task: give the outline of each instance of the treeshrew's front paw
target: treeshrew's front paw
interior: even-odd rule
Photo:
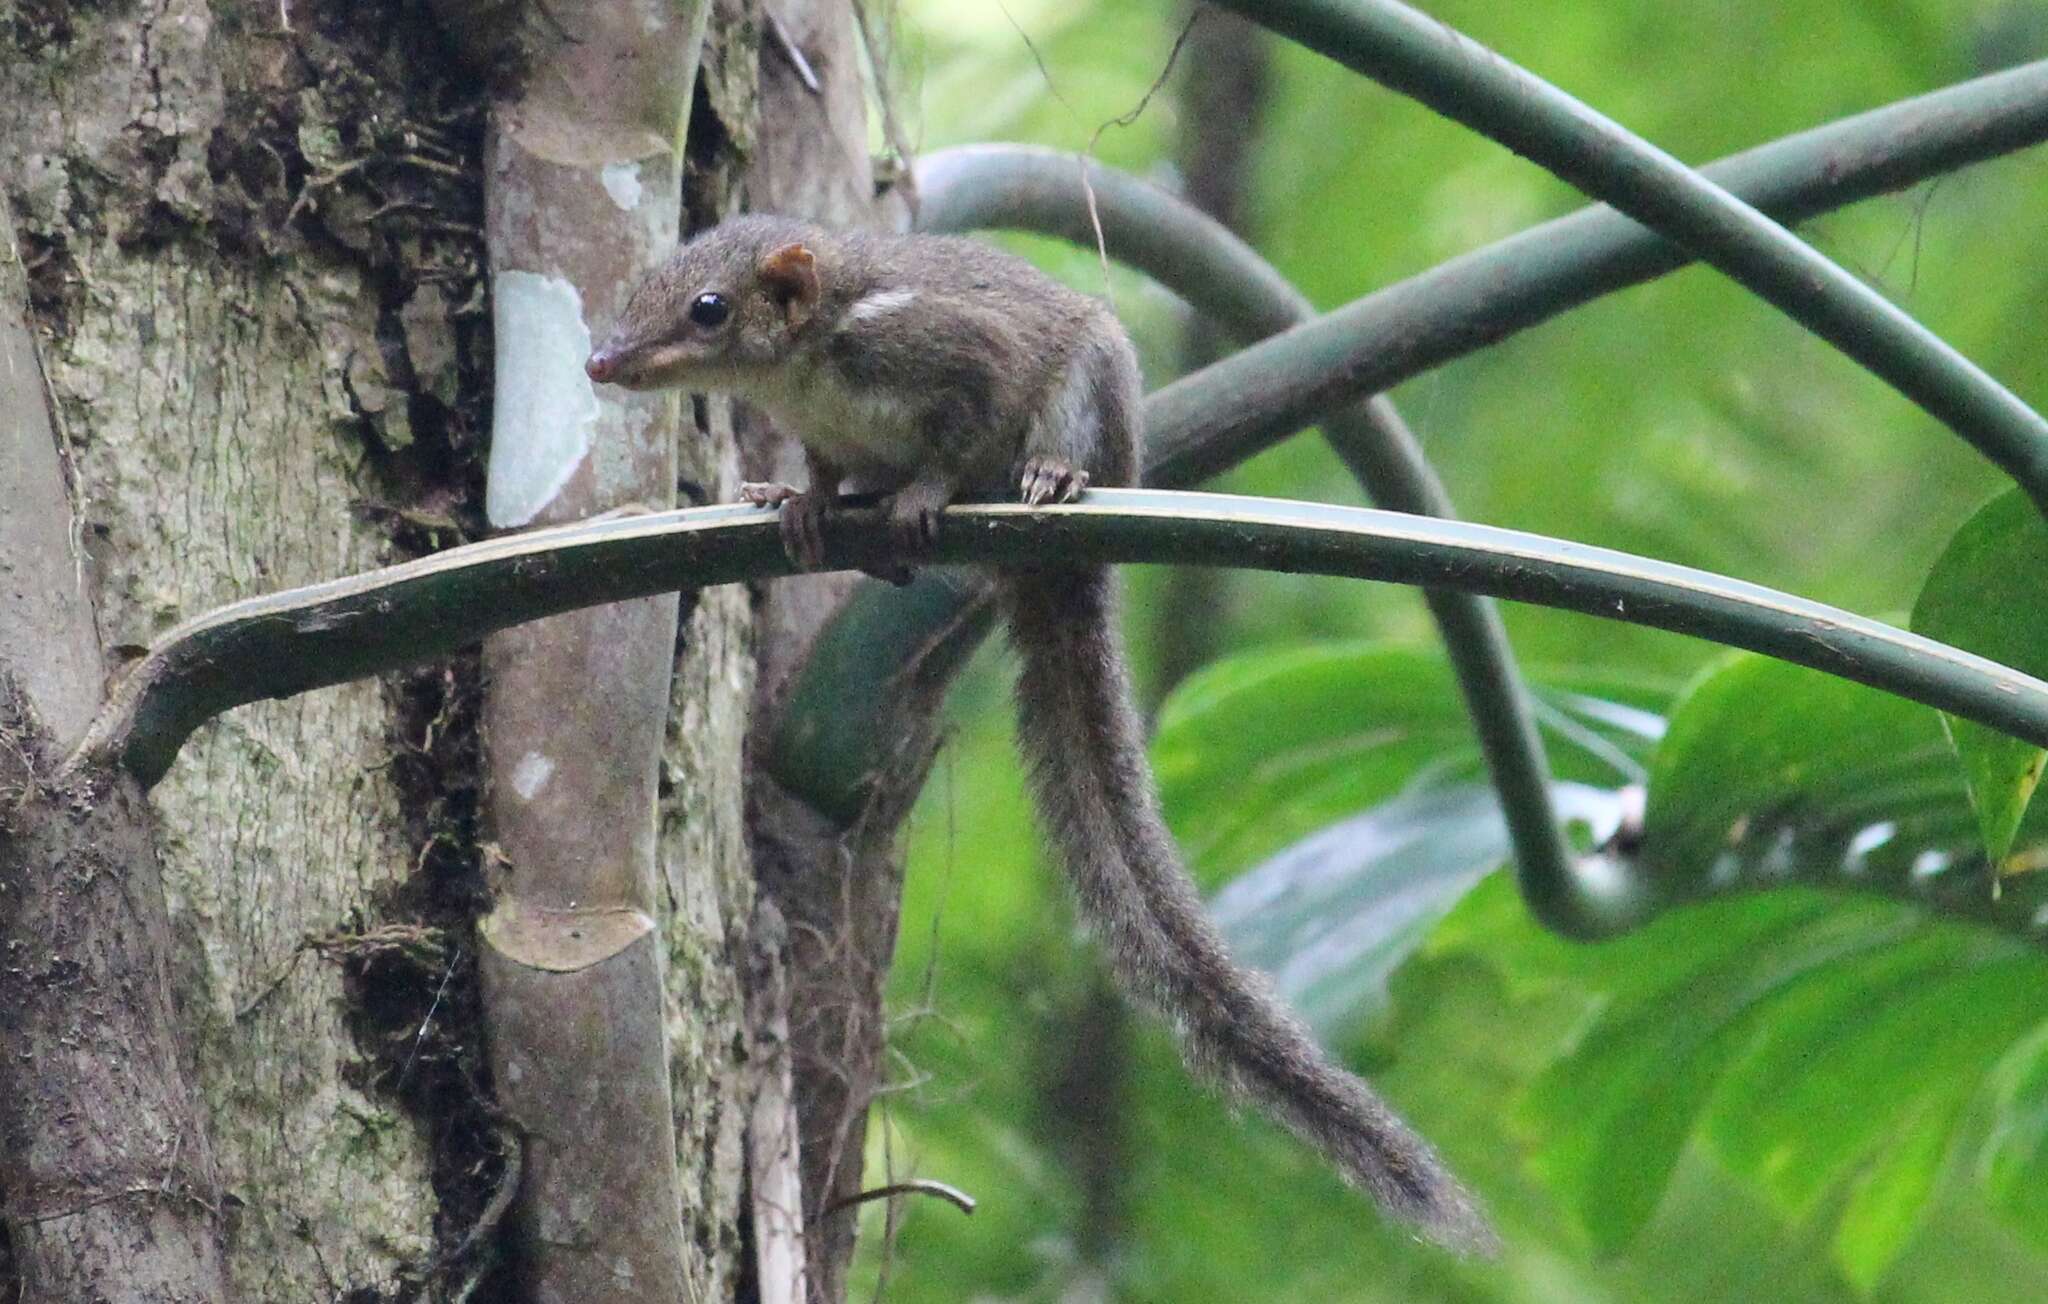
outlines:
[[[1020,494],[1023,502],[1033,507],[1050,502],[1061,503],[1075,501],[1089,483],[1089,473],[1059,458],[1033,456],[1024,462],[1020,478]]]
[[[746,482],[739,487],[741,501],[764,507],[780,507],[779,530],[785,553],[794,564],[805,570],[818,570],[824,563],[823,519],[829,507],[830,495],[814,491],[800,491],[784,482]]]
[[[930,554],[938,535],[942,512],[955,494],[951,483],[935,480],[914,481],[895,492],[885,503],[885,516],[892,543],[899,554],[914,561]],[[864,568],[869,574],[899,586],[910,582],[914,571],[906,561]]]
[[[740,501],[756,506],[775,507],[792,498],[800,496],[802,491],[789,484],[780,482],[744,482],[739,486],[738,493]]]

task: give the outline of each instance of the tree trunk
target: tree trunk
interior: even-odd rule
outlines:
[[[0,483],[16,491],[0,497],[0,1298],[206,1304],[226,1291],[219,1183],[171,996],[167,963],[169,936],[150,821],[137,784],[126,776],[94,772],[57,776],[61,759],[87,728],[105,675],[53,412],[27,317],[27,281],[11,240],[0,251]],[[12,232],[11,209],[0,197],[0,229]]]
[[[861,1190],[867,1108],[882,1076],[884,1031],[883,996],[900,910],[901,860],[896,833],[921,785],[933,751],[932,700],[907,700],[901,716],[900,767],[878,778],[859,817],[843,824],[792,795],[757,763],[748,774],[749,827],[759,886],[788,923],[791,1050],[800,1139],[810,1298],[834,1304],[843,1299],[857,1224],[852,1210],[826,1214],[835,1201]],[[875,201],[875,171],[869,155],[859,38],[851,0],[796,0],[776,7],[787,39],[765,33],[761,65],[761,136],[746,179],[752,208],[843,225],[888,221]],[[787,688],[818,632],[860,579],[845,573],[780,580],[759,593],[759,668],[751,753],[765,757]],[[758,424],[743,446],[749,478],[801,483],[805,474],[795,444]]]
[[[397,13],[338,15],[330,28],[259,7],[219,12],[195,0],[162,0],[133,7],[27,6],[11,28],[0,136],[56,404],[68,434],[98,588],[102,643],[135,644],[220,601],[373,566],[393,554],[385,523],[362,509],[417,505],[406,476],[423,481],[471,435],[481,373],[459,315],[478,288],[473,242],[458,220],[475,209],[474,184],[420,183],[449,204],[433,216],[452,229],[429,236],[424,217],[369,218],[379,204],[416,196],[406,170],[461,166],[474,132],[431,76],[369,83],[347,69],[359,59],[402,62]],[[421,687],[366,683],[240,711],[201,730],[155,795],[177,991],[230,1208],[231,1277],[248,1298],[329,1298],[365,1288],[389,1291],[434,1248],[436,1140],[390,1088],[417,1092],[445,1070],[439,1060],[407,1067],[404,1022],[426,1004],[381,987],[414,976],[400,954],[455,974],[455,950],[432,938],[370,940],[419,916],[404,900],[434,887],[431,799],[390,746],[427,723],[406,716]],[[415,123],[421,142],[407,151],[396,132]]]
[[[482,240],[484,85],[460,64],[420,0],[365,3],[17,0],[0,23],[0,169],[82,519],[104,645],[136,644],[219,602],[366,568],[462,540],[482,529],[481,461],[491,385],[490,302]],[[196,1063],[201,1116],[212,1137],[232,1289],[246,1299],[376,1300],[515,1297],[497,1224],[514,1142],[497,1123],[478,1033],[474,932],[489,849],[479,837],[475,658],[242,710],[202,728],[154,794],[177,1025]],[[658,825],[668,1025],[685,1252],[701,1298],[729,1297],[741,1274],[741,1126],[746,1116],[740,981],[752,903],[741,823],[739,743],[753,679],[744,593],[684,601]],[[687,494],[727,498],[735,477],[730,442],[685,438],[679,474]],[[694,184],[724,168],[753,104],[727,86],[711,88],[728,120],[693,145]]]

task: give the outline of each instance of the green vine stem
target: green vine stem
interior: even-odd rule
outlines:
[[[2048,420],[1888,300],[1730,191],[1441,21],[1393,0],[1220,0],[1223,5],[1503,144],[1646,225],[1747,287],[1884,380],[1965,439],[2015,480],[2048,515]]]
[[[1594,206],[1521,233],[1382,290],[1168,386],[1148,400],[1149,484],[1187,487],[1254,454],[1341,403],[1386,388],[1604,295],[1678,269],[1691,261],[1684,251],[1609,207]],[[867,585],[822,632],[785,708],[769,763],[779,780],[829,816],[852,819],[866,775],[888,762],[882,716],[901,683],[942,679],[962,663],[990,626],[986,607],[961,587],[922,580],[905,591]],[[2048,61],[2041,61],[1877,108],[1731,156],[1706,168],[1707,176],[1784,221],[1796,221],[2048,140]],[[1011,193],[986,198],[1013,211],[1037,202],[1040,226],[1093,242],[1084,207],[1055,210],[1021,182]],[[1226,283],[1197,264],[1172,273],[1192,290]],[[1194,306],[1221,319],[1228,305],[1204,298]],[[1593,923],[1566,920],[1563,932],[1585,932]],[[1202,251],[1200,242],[1180,242],[1178,251]]]
[[[1224,495],[1125,489],[1092,491],[1076,504],[1035,509],[1007,503],[950,507],[931,561],[937,564],[1017,565],[1053,555],[1078,562],[1222,565],[1439,587],[1556,607],[1705,638],[1864,683],[2048,747],[2048,682],[1877,621],[1745,582],[1628,554],[1506,529],[1377,510]],[[162,776],[185,739],[205,720],[246,702],[283,697],[444,656],[490,632],[564,612],[671,591],[789,575],[773,512],[744,506],[715,506],[575,523],[471,544],[389,568],[230,604],[182,625],[158,640],[119,683],[72,760],[73,768],[121,764],[148,785]],[[871,505],[837,512],[827,527],[827,559],[838,567],[879,564],[894,557],[886,523]]]

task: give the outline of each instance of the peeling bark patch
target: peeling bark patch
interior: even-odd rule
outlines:
[[[501,272],[494,279],[494,324],[496,335],[495,420],[486,494],[486,517],[493,526],[504,528],[527,524],[553,501],[589,452],[600,403],[581,365],[593,346],[578,291],[566,279],[517,270]]]
[[[615,205],[623,211],[631,213],[638,207],[643,191],[639,176],[639,164],[628,162],[608,165],[601,170],[602,184]]]
[[[543,788],[554,771],[554,763],[548,758],[536,752],[529,752],[516,764],[512,778],[513,788],[523,800],[531,801]]]

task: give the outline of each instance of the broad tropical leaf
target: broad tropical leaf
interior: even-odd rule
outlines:
[[[2048,525],[2025,493],[2014,489],[1992,500],[1957,531],[1929,574],[1911,618],[1914,630],[2039,676],[2048,675]],[[2048,860],[2011,854],[2015,835],[2040,780],[2048,751],[1971,721],[1943,714],[1942,720],[1962,765],[1987,852],[2003,874],[2048,866]]]

